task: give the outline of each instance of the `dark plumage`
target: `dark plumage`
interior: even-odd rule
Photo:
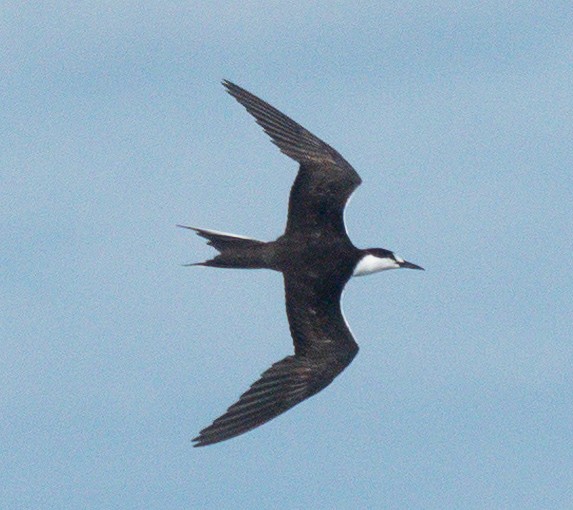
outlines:
[[[390,251],[380,249],[360,250],[352,244],[345,230],[343,215],[348,198],[361,182],[359,175],[338,152],[275,108],[233,83],[224,80],[227,91],[251,113],[281,151],[299,163],[300,167],[290,193],[287,224],[284,234],[275,241],[268,243],[214,231],[189,227],[220,252],[214,259],[192,265],[233,268],[264,268],[280,271],[284,278],[287,315],[296,353],[274,364],[221,416],[195,438],[196,446],[203,446],[235,437],[263,424],[323,389],[352,361],[358,350],[342,314],[340,302],[343,288],[353,274],[363,274],[393,267],[420,268],[397,257]],[[359,264],[366,256],[388,266],[356,272]]]

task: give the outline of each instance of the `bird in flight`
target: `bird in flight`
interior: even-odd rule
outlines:
[[[358,351],[358,347],[343,316],[340,303],[344,286],[352,276],[361,276],[385,270],[403,268],[424,269],[417,265],[406,261],[391,251],[383,248],[358,249],[349,239],[344,224],[344,210],[350,196],[361,183],[358,173],[337,151],[269,104],[242,88],[228,81],[223,81],[224,87],[256,120],[282,152],[299,163],[299,170],[290,192],[286,230],[276,241],[266,242],[221,232],[179,225],[194,231],[219,252],[213,259],[191,265],[225,268],[270,269],[283,273],[287,315],[295,353],[274,364],[221,416],[194,438],[195,446],[204,446],[224,441],[247,432],[269,421],[325,388],[350,364]]]

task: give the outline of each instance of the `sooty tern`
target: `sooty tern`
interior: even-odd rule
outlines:
[[[343,217],[345,205],[353,192],[362,182],[355,170],[337,151],[269,104],[229,81],[223,81],[227,91],[246,108],[282,152],[299,163],[300,167],[290,193],[286,232],[272,243],[215,231],[183,226],[194,231],[219,252],[213,259],[191,265],[227,268],[262,268],[276,270],[283,274],[286,297],[286,310],[295,353],[272,365],[227,411],[196,437],[194,446],[204,446],[232,438],[260,426],[325,388],[350,364],[359,350],[341,311],[341,298],[344,286],[352,276],[359,276],[390,269],[404,268],[423,269],[401,258],[391,251],[379,248],[359,249],[352,244],[346,232]]]

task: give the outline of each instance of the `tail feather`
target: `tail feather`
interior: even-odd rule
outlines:
[[[208,240],[207,244],[213,247],[222,253],[226,250],[236,248],[244,248],[264,244],[264,242],[250,238],[207,229],[202,229],[194,227],[181,225],[176,226],[192,230],[202,237]]]
[[[177,226],[191,230],[201,237],[207,240],[207,244],[218,250],[220,254],[210,260],[203,262],[188,264],[184,266],[202,266],[236,268],[270,268],[268,258],[269,252],[268,247],[268,243],[250,238],[221,232],[182,225]]]

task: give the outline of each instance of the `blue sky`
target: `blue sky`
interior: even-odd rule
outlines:
[[[570,2],[346,2],[242,2],[79,2],[5,3],[0,16],[0,168],[0,282],[0,388],[0,500],[6,509],[363,508],[563,509],[573,506],[573,318],[571,264],[573,220],[573,8]],[[362,351],[331,387],[262,428],[220,445],[194,450],[189,439],[226,409],[270,364],[291,352],[280,275],[271,272],[223,271],[180,267],[213,254],[203,241],[174,226],[185,223],[269,240],[281,234],[296,164],[279,153],[245,111],[222,90],[222,78],[228,78],[272,103],[339,150],[364,178],[346,214],[349,233],[358,247],[383,246],[426,268],[426,272],[394,271],[351,281],[345,294],[344,311]]]

